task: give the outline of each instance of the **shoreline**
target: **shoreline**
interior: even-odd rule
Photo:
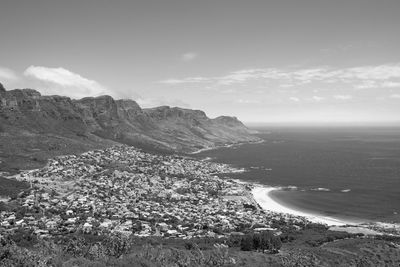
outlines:
[[[301,219],[305,219],[313,223],[323,224],[327,226],[328,230],[345,232],[353,234],[356,233],[368,236],[386,235],[391,236],[400,237],[400,223],[394,222],[371,221],[354,218],[355,219],[338,218],[327,216],[320,213],[300,210],[280,202],[271,195],[272,192],[282,190],[282,187],[264,185],[257,183],[245,181],[238,179],[231,179],[238,183],[249,186],[248,191],[248,197],[266,212],[281,214],[282,218],[289,216]]]
[[[360,233],[366,235],[380,235],[385,234],[397,236],[400,236],[400,223],[394,222],[371,221],[367,219],[364,220],[360,218],[342,218],[329,216],[316,212],[305,210],[291,206],[278,199],[271,194],[270,193],[282,190],[282,187],[265,185],[254,182],[246,181],[235,178],[234,181],[241,184],[245,184],[249,186],[248,193],[248,197],[262,208],[265,212],[277,213],[288,216],[297,217],[308,220],[313,223],[324,224],[328,226],[329,230],[338,231],[342,231],[350,233]],[[221,148],[227,148],[239,146],[246,144],[257,144],[267,142],[264,140],[253,142],[248,142],[229,144],[227,145],[201,149],[189,154],[198,154],[205,151],[215,150]],[[323,191],[329,189],[321,188],[317,188],[316,191]],[[215,158],[208,158],[202,160],[212,160]],[[343,192],[349,192],[349,189],[344,189]],[[244,170],[240,170],[241,173]]]
[[[251,193],[254,199],[259,205],[263,209],[267,211],[281,213],[289,214],[295,216],[303,217],[312,222],[317,223],[327,224],[329,226],[359,225],[361,222],[348,221],[319,214],[311,213],[295,209],[284,205],[280,203],[270,196],[270,193],[273,191],[280,190],[280,187],[270,187],[256,184],[252,189]]]
[[[189,155],[193,155],[197,154],[207,151],[209,151],[224,148],[229,148],[237,146],[239,146],[247,144],[258,144],[263,143],[266,141],[264,140],[260,140],[258,141],[240,142],[236,143],[221,145],[213,147],[208,147],[197,150],[196,151],[187,153]]]

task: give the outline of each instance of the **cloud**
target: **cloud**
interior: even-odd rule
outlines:
[[[279,85],[281,88],[290,88],[296,86],[293,84],[287,84],[284,83]]]
[[[40,66],[30,66],[24,71],[24,75],[42,82],[45,83],[47,88],[41,89],[42,93],[47,94],[56,94],[65,95],[69,96],[73,98],[80,98],[88,96],[97,96],[105,94],[112,94],[109,90],[97,82],[93,80],[88,79],[78,74],[61,67],[57,68],[52,68]]]
[[[357,89],[381,88],[396,87],[400,86],[400,63],[395,64],[386,64],[374,66],[363,66],[348,68],[335,68],[326,66],[322,67],[300,69],[286,68],[257,68],[234,71],[222,76],[206,77],[189,77],[181,79],[170,79],[162,81],[160,83],[173,84],[198,83],[207,83],[222,86],[238,85],[252,82],[273,83],[282,88],[288,88],[296,86],[300,87],[314,83],[330,85],[338,84]]]
[[[298,102],[301,100],[299,98],[295,97],[291,97],[289,98],[291,101]]]
[[[390,98],[400,99],[400,94],[393,94],[389,96],[391,97]]]
[[[316,102],[319,102],[325,99],[324,97],[316,96],[312,96],[311,99]]]
[[[386,88],[400,88],[400,82],[384,81],[381,85],[381,87]]]
[[[242,104],[257,104],[261,102],[258,100],[254,100],[242,99],[238,99],[234,101],[235,103]]]
[[[349,100],[353,98],[353,96],[351,95],[334,95],[333,97],[338,100]]]
[[[345,69],[340,75],[341,77],[346,78],[353,78],[363,80],[386,80],[392,78],[400,78],[400,64],[385,64],[387,65],[369,66],[357,67]]]
[[[228,85],[246,82],[247,81],[250,79],[257,79],[256,74],[249,72],[240,71],[236,72],[233,72],[233,73],[223,77],[217,78],[217,84],[224,85]]]
[[[206,78],[202,77],[188,77],[190,78],[178,79],[169,79],[158,82],[158,83],[174,85],[179,84],[199,83],[205,83],[210,82],[210,80]]]
[[[372,80],[365,80],[355,85],[354,84],[354,88],[359,89],[367,89],[374,88],[378,87],[378,85],[376,81]]]
[[[188,52],[186,53],[185,53],[181,55],[181,59],[186,62],[192,61],[196,59],[197,57],[198,59],[198,54],[193,52]]]
[[[6,80],[13,81],[18,79],[18,77],[14,71],[10,69],[3,67],[0,66],[0,79],[2,80]]]

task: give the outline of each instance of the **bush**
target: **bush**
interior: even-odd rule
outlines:
[[[14,267],[15,266],[65,266],[67,267],[78,266],[145,266],[149,267],[158,266],[232,266],[236,264],[236,260],[232,257],[227,245],[221,243],[222,239],[199,239],[187,241],[188,240],[168,240],[167,246],[161,245],[154,246],[149,243],[150,239],[144,238],[129,238],[119,235],[115,235],[104,240],[93,243],[86,240],[81,236],[65,236],[59,239],[57,243],[51,241],[39,240],[37,244],[32,248],[27,249],[18,246],[7,237],[0,236],[0,266]],[[129,250],[129,246],[125,246],[126,241],[130,244],[134,243],[137,249],[135,251]],[[209,249],[205,250],[201,250],[198,245],[202,243],[208,244]],[[190,250],[186,250],[182,248],[184,244],[190,248]],[[137,241],[142,241],[139,246]],[[181,248],[174,247],[179,245]]]
[[[15,266],[30,266],[34,267],[39,266],[54,266],[54,259],[58,258],[58,250],[53,246],[49,245],[44,242],[41,242],[36,245],[34,249],[28,249],[17,246],[15,243],[8,244],[4,246],[0,246],[0,266],[14,267]]]
[[[285,233],[281,235],[280,238],[282,243],[286,243],[294,241],[296,239],[296,235],[291,233]]]
[[[212,251],[204,252],[198,248],[194,248],[189,251],[181,250],[174,248],[165,248],[161,246],[154,247],[146,244],[142,249],[140,253],[136,254],[135,261],[146,262],[147,264],[141,266],[153,266],[151,263],[153,264],[158,263],[155,266],[231,266],[236,263],[235,259],[229,256],[229,251],[227,246],[222,244],[214,244]],[[126,266],[138,266],[133,264],[132,264]],[[131,258],[133,254],[126,257]]]
[[[128,237],[124,235],[121,234],[111,235],[110,237],[105,239],[101,242],[104,247],[108,256],[119,257],[124,254],[128,253],[131,247],[131,239]]]
[[[38,241],[37,237],[36,236],[31,229],[18,228],[15,231],[10,237],[11,241],[12,240],[19,246],[28,248],[29,247],[33,247]]]
[[[295,251],[292,251],[281,257],[282,266],[288,267],[297,266],[301,266],[316,267],[323,266],[322,263],[318,257],[310,252],[299,250]]]
[[[249,234],[243,237],[242,238],[240,245],[241,250],[246,251],[250,251],[254,249],[253,240],[253,236]]]
[[[75,257],[80,257],[85,255],[87,250],[87,244],[83,238],[81,237],[73,237],[67,241],[67,243],[65,246],[65,251]]]
[[[273,253],[274,253],[278,252],[282,245],[280,237],[275,236],[271,231],[262,231],[264,232],[245,235],[241,240],[240,246],[243,251],[259,250],[263,252],[267,250]]]
[[[238,235],[232,235],[228,237],[225,243],[230,247],[241,247],[241,242],[242,236]]]
[[[329,227],[323,224],[314,223],[310,223],[305,226],[306,229],[312,229],[320,232],[324,232],[328,230]]]
[[[185,249],[190,250],[192,250],[199,247],[198,246],[196,243],[189,241],[190,242],[186,242],[184,245]]]

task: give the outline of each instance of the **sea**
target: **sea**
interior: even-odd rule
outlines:
[[[252,144],[246,144],[204,151],[195,155],[195,157],[222,163],[227,163],[239,168],[243,168],[245,172],[223,175],[226,177],[260,184],[278,189],[270,192],[270,197],[282,205],[296,210],[343,220],[350,220],[360,222],[387,222],[396,223],[400,222],[400,127],[282,127],[270,126],[257,128],[258,136],[265,142]]]

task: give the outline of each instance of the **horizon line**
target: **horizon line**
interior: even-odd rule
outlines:
[[[400,120],[382,121],[329,121],[331,122],[323,121],[306,121],[308,122],[300,121],[256,121],[258,122],[252,121],[246,121],[242,120],[243,124],[250,127],[255,126],[294,126],[292,127],[299,126],[330,126],[335,127],[339,126],[350,127],[374,126],[391,127],[396,126],[400,127]]]

